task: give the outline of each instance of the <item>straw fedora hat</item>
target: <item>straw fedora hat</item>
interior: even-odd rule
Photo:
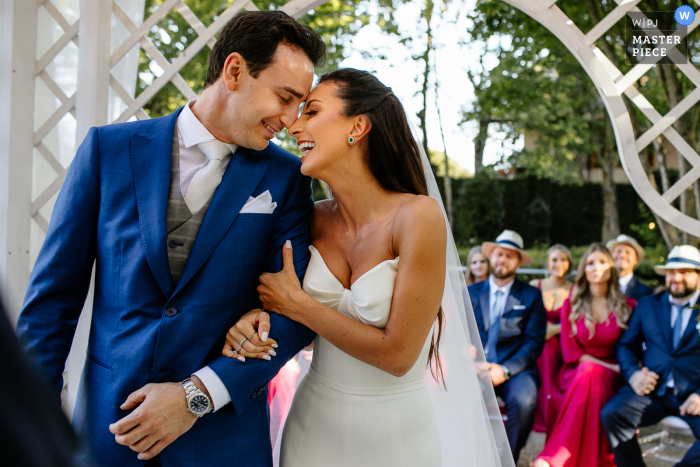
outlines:
[[[654,266],[655,272],[660,275],[665,275],[667,269],[695,269],[700,270],[700,253],[697,248],[690,245],[680,245],[673,248],[669,254],[665,265]]]
[[[612,255],[612,253],[615,247],[620,244],[624,244],[629,246],[633,248],[637,255],[638,264],[642,262],[645,256],[644,250],[641,246],[633,237],[623,234],[621,234],[616,238],[607,242],[606,246]]]
[[[522,259],[522,266],[532,263],[532,258],[523,248],[523,239],[517,232],[510,230],[504,230],[497,238],[495,242],[484,242],[482,245],[482,251],[487,258],[490,258],[491,254],[496,247],[499,247],[513,250],[518,252]]]

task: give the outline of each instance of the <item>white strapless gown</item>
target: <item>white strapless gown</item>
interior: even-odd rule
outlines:
[[[312,365],[297,390],[284,429],[279,463],[283,467],[436,467],[440,466],[440,437],[431,399],[425,387],[424,378],[432,334],[431,332],[414,367],[404,376],[396,377],[351,357],[320,336],[315,339]],[[311,245],[311,256],[303,286],[304,291],[320,302],[346,316],[378,328],[384,328],[389,318],[399,258],[382,262],[359,278],[347,289],[335,278],[316,249]]]

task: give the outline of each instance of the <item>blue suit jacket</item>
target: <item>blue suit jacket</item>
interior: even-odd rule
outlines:
[[[698,327],[698,309],[692,310],[690,319],[678,347],[674,352],[672,343],[671,310],[668,292],[663,292],[641,299],[627,324],[628,329],[624,331],[617,345],[617,355],[622,374],[627,382],[635,371],[640,369],[639,362],[659,375],[659,383],[655,389],[656,392],[672,371],[675,387],[681,402],[693,392],[700,394],[700,341]]]
[[[625,292],[625,296],[633,299],[638,302],[642,298],[650,295],[653,293],[654,289],[650,287],[639,281],[637,277],[634,274],[628,285]]]
[[[544,346],[546,330],[546,314],[540,290],[521,281],[516,278],[509,293],[501,319],[497,347],[497,358],[493,363],[503,364],[508,368],[512,377],[522,372],[529,372],[539,377],[536,361],[541,354]],[[489,318],[490,302],[489,297],[490,291],[489,280],[470,285],[468,289],[482,343],[484,347],[488,341],[488,331]]]
[[[315,337],[308,328],[273,313],[270,334],[280,345],[273,361],[250,360],[243,363],[220,355],[227,330],[245,313],[260,305],[256,289],[261,272],[278,272],[282,267],[282,247],[287,239],[292,240],[296,272],[301,279],[309,260],[309,219],[313,209],[310,179],[299,174],[300,159],[271,144],[262,152],[239,148],[228,166],[204,220],[179,283],[172,284],[166,247],[166,217],[171,171],[172,142],[178,111],[164,118],[92,128],[78,150],[56,203],[47,236],[32,273],[16,330],[59,396],[64,367],[95,264],[95,290],[89,342],[74,417],[74,426],[88,443],[90,463],[102,466],[142,466],[133,451],[116,443],[107,426],[128,414],[118,408],[131,392],[149,383],[179,382],[207,364],[218,374],[231,395],[232,403],[204,417],[160,454],[162,464],[252,467],[272,465],[267,410],[266,385],[284,364]],[[278,205],[273,214],[239,213],[247,199],[268,190]],[[164,314],[171,306],[179,311],[174,317]]]

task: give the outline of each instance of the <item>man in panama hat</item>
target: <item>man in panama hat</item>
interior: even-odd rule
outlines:
[[[653,288],[644,284],[634,275],[633,270],[644,258],[644,250],[634,238],[625,234],[621,234],[615,239],[609,241],[605,244],[612,256],[619,274],[619,284],[623,293],[628,297],[638,301],[640,299],[653,293]]]
[[[632,466],[645,466],[636,436],[636,429],[641,426],[653,425],[668,415],[680,416],[690,427],[696,440],[677,466],[700,466],[700,347],[700,324],[697,307],[700,294],[698,287],[700,276],[700,251],[691,245],[682,245],[672,248],[665,265],[654,267],[658,274],[665,275],[667,290],[650,296],[640,301],[629,322],[618,344],[617,353],[621,374],[628,383],[606,405],[601,412],[601,420],[612,447],[616,464],[621,467]]]
[[[505,401],[508,414],[506,429],[512,452],[516,462],[533,426],[538,387],[540,382],[536,361],[543,349],[546,330],[546,314],[540,290],[515,278],[517,268],[532,262],[532,258],[524,251],[522,237],[514,231],[506,230],[493,242],[482,243],[482,252],[489,258],[492,272],[488,280],[471,285],[468,290],[496,394]]]

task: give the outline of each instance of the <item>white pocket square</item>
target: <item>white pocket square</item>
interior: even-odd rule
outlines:
[[[277,203],[272,201],[272,197],[268,189],[266,191],[255,198],[249,197],[247,201],[239,213],[251,213],[272,214],[277,206]]]
[[[526,309],[526,306],[524,305],[515,305],[514,304],[513,309],[516,310]]]

